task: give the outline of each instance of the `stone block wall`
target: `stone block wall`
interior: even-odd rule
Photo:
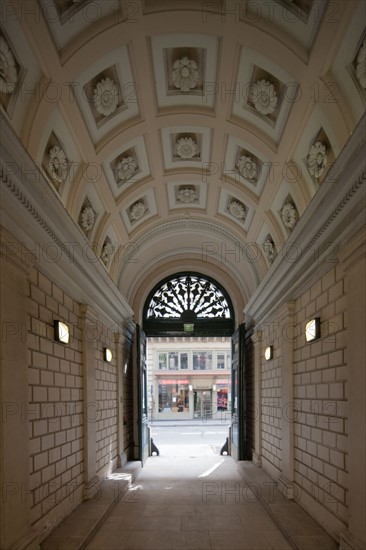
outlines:
[[[348,491],[348,440],[347,413],[348,405],[347,382],[348,377],[346,339],[347,322],[346,311],[346,301],[343,272],[335,266],[314,285],[296,300],[296,319],[294,355],[294,390],[295,422],[294,426],[295,464],[295,480],[304,491],[342,521],[346,524],[348,515],[347,495]],[[315,316],[319,316],[321,320],[321,338],[311,343],[305,343],[304,328],[306,321]]]
[[[83,418],[83,382],[82,347],[79,317],[79,305],[34,267],[30,273],[28,300],[28,366],[29,400],[26,418],[29,422],[31,519],[33,523],[40,521],[54,508],[64,501],[72,507],[77,504],[77,490],[83,484],[83,451],[84,447]],[[68,346],[54,341],[53,322],[56,318],[65,322],[71,327],[71,338]]]

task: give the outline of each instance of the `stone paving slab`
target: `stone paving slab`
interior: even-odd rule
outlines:
[[[122,468],[117,469],[106,479],[101,482],[94,496],[89,500],[83,502],[67,517],[58,526],[40,545],[40,550],[82,550],[92,538],[116,505],[121,502],[139,473],[141,468],[141,463],[137,461],[128,463]]]

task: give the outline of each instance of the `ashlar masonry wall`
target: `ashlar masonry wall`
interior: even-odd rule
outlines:
[[[84,463],[83,394],[83,371],[79,305],[34,267],[30,273],[28,305],[29,395],[30,465],[31,515],[33,524],[39,521],[57,506],[72,506],[80,502],[82,497],[80,489],[83,482]],[[68,346],[55,342],[53,324],[54,319],[64,320],[71,328],[71,340]]]
[[[348,515],[348,406],[347,327],[346,304],[344,277],[341,267],[335,266],[300,297],[296,301],[296,319],[294,357],[294,403],[296,411],[294,428],[295,436],[295,481],[307,495],[320,504],[341,521],[346,523]],[[306,321],[315,316],[319,316],[321,320],[321,336],[319,340],[309,343],[305,343],[304,326]]]
[[[348,525],[348,390],[346,288],[343,270],[341,264],[333,264],[326,273],[301,295],[289,304],[290,315],[284,315],[282,307],[261,325],[261,398],[260,403],[261,465],[284,486],[288,497],[296,499],[332,533],[338,533]],[[321,317],[320,339],[308,343],[305,340],[305,325],[312,317]],[[264,351],[269,344],[273,346],[273,359],[265,361]]]
[[[118,389],[118,367],[122,381],[122,360],[117,365],[117,357],[122,357],[124,348],[122,338],[116,339],[113,323],[110,327],[101,321],[89,306],[81,305],[34,267],[30,271],[28,287],[28,325],[27,329],[29,401],[25,417],[29,423],[30,471],[30,493],[31,523],[38,532],[47,532],[86,498],[90,498],[99,481],[118,465],[119,445],[123,452],[122,427],[119,431],[118,394],[123,394],[123,387]],[[56,319],[66,322],[70,329],[70,342],[66,345],[54,341],[54,323]],[[112,350],[112,362],[106,362],[103,355],[104,347]]]

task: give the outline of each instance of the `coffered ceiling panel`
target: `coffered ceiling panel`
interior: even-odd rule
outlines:
[[[104,19],[107,15],[113,15],[115,21],[120,20],[126,20],[128,16],[124,10],[121,3],[113,1],[97,0],[39,0],[39,4],[42,10],[43,14],[49,25],[53,38],[58,49],[62,48],[81,33]],[[37,17],[41,15],[37,9]]]
[[[129,187],[149,176],[150,171],[145,142],[143,135],[135,139],[123,144],[120,148],[116,150],[103,161],[103,166],[114,196],[117,197]]]
[[[151,37],[151,55],[152,55],[157,104],[159,109],[175,106],[182,105],[204,109],[213,109],[215,95],[211,93],[211,83],[217,82],[217,70],[219,41],[218,37],[191,33],[177,33]]]
[[[271,163],[260,151],[245,142],[235,138],[233,136],[229,136],[223,168],[223,174],[228,181],[233,181],[253,192],[259,197],[267,179]]]
[[[365,4],[363,0],[231,0],[202,3],[191,0],[26,0],[2,0],[7,17],[1,25],[0,109],[43,175],[55,198],[70,214],[85,240],[121,291],[132,300],[138,284],[149,274],[156,277],[180,266],[217,274],[218,280],[235,280],[243,295],[249,297],[273,265],[321,186],[365,110]]]
[[[210,128],[189,126],[176,126],[178,127],[162,128],[161,133],[161,139],[164,161],[165,170],[190,169],[194,169],[202,171],[203,167],[209,163],[210,159],[211,133]]]
[[[122,125],[131,119],[137,116],[139,112],[137,91],[130,66],[127,47],[123,45],[120,49],[114,50],[88,67],[72,84],[74,92],[94,142],[98,141],[118,125]]]
[[[292,105],[297,95],[298,85],[294,78],[278,65],[269,59],[248,48],[242,48],[239,60],[239,64],[236,82],[237,91],[233,103],[232,113],[234,117],[244,124],[248,121],[261,131],[271,137],[275,143],[278,143]]]
[[[235,2],[235,0],[226,0],[226,10],[233,10],[242,21],[247,21],[255,25],[265,26],[266,23],[275,26],[278,34],[280,30],[285,35],[290,36],[307,49],[310,49],[316,35],[317,30],[322,18],[327,2],[323,0],[275,0],[271,3],[264,0],[250,0],[250,2]],[[336,22],[339,15],[338,7],[334,4],[327,15],[328,22]]]

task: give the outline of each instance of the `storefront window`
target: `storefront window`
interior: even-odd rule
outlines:
[[[228,408],[228,390],[226,389],[221,389],[217,391],[217,410],[220,411],[226,411]]]
[[[173,379],[160,382],[158,387],[159,395],[159,412],[166,413],[185,412],[189,412],[189,388],[188,384],[177,383]]]

